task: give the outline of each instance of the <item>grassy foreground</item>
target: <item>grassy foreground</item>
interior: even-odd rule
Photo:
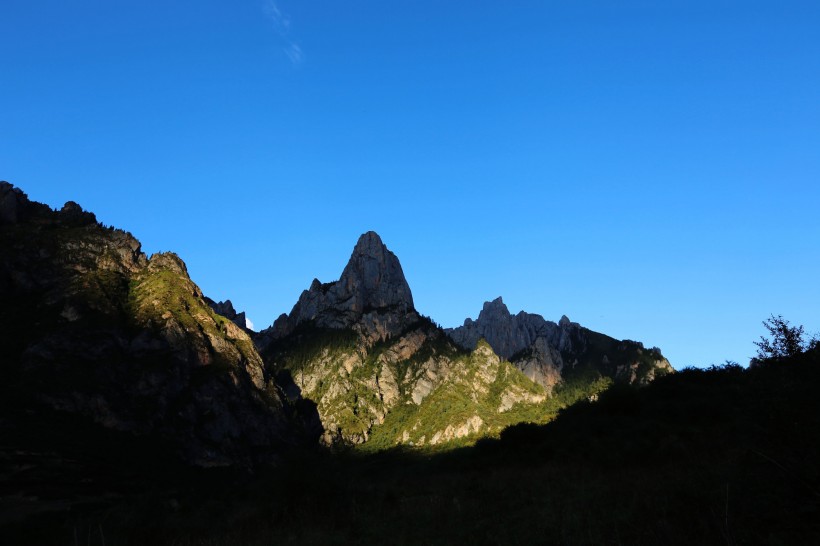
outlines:
[[[815,350],[791,359],[770,362],[749,371],[735,366],[681,372],[660,378],[647,388],[612,387],[595,402],[583,402],[566,409],[548,426],[520,425],[506,430],[498,440],[480,440],[475,446],[442,453],[394,450],[374,454],[301,452],[283,458],[277,466],[250,470],[190,469],[164,457],[163,445],[95,429],[59,416],[3,414],[0,536],[2,544],[171,544],[184,545],[389,543],[394,544],[550,544],[820,544],[820,401],[815,392],[820,379],[820,354]]]

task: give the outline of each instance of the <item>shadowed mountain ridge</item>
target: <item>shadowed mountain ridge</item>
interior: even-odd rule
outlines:
[[[274,459],[281,450],[302,441],[303,433],[276,386],[265,376],[262,360],[246,332],[211,309],[200,289],[191,281],[184,262],[173,253],[159,253],[148,258],[132,234],[97,224],[94,215],[69,202],[59,212],[29,200],[21,190],[0,182],[0,321],[3,350],[4,387],[32,411],[57,410],[82,416],[108,428],[169,439],[184,461],[202,465],[244,464]]]

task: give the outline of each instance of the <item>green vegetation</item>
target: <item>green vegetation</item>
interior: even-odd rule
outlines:
[[[86,502],[74,501],[71,511],[35,512],[0,526],[0,536],[12,544],[74,543],[74,534],[90,544],[130,544],[223,545],[379,543],[404,544],[444,544],[465,543],[617,545],[764,544],[814,544],[820,542],[820,472],[816,464],[820,448],[820,401],[815,392],[820,379],[820,351],[813,349],[790,358],[768,362],[748,370],[732,365],[703,370],[689,369],[660,378],[643,389],[620,384],[600,394],[597,402],[584,401],[565,409],[548,425],[520,425],[504,430],[497,439],[478,441],[475,446],[442,452],[396,449],[375,454],[300,452],[284,457],[275,468],[258,468],[255,472],[189,469],[160,457],[164,450],[151,442],[53,419],[43,426],[22,415],[4,435],[4,446],[25,445],[26,460],[37,464],[6,482],[43,502],[73,494],[82,483]],[[60,464],[56,454],[71,453],[71,465]]]
[[[211,319],[214,324],[208,324],[211,328],[209,333],[216,333],[216,323],[211,316],[216,316],[213,311],[209,312],[207,307],[198,296],[194,290],[193,283],[184,279],[175,271],[161,269],[154,271],[148,271],[137,277],[130,283],[129,302],[135,322],[139,324],[153,326],[158,328],[164,325],[168,318],[172,318],[186,330],[195,331],[200,327],[200,322],[193,316],[197,314]]]
[[[605,335],[585,329],[581,330],[587,342],[587,349],[584,353],[584,359],[576,365],[583,371],[579,373],[589,373],[589,370],[603,370],[608,375],[615,377],[616,381],[643,384],[647,383],[650,377],[658,377],[668,374],[671,370],[657,367],[658,362],[664,360],[663,356],[658,348],[645,349],[641,343],[628,340],[620,341]],[[574,373],[571,369],[567,371],[570,375]],[[634,380],[631,374],[626,372],[634,372]],[[633,363],[638,365],[632,368]]]
[[[599,368],[588,363],[571,368],[565,380],[555,388],[551,396],[511,364],[492,356],[492,348],[482,339],[473,354],[459,349],[429,320],[423,317],[394,338],[379,341],[368,348],[353,330],[334,330],[303,323],[289,336],[273,343],[265,352],[266,360],[276,374],[286,370],[302,397],[314,401],[326,428],[365,452],[374,452],[402,445],[418,448],[439,450],[471,445],[480,438],[495,437],[507,426],[524,422],[544,424],[553,419],[561,409],[580,400],[594,397],[611,384],[612,380],[601,375]],[[398,359],[388,356],[401,337],[415,332],[424,335],[425,341],[408,359]],[[430,366],[435,370],[430,390],[419,404],[414,403],[412,390],[419,381],[430,381],[423,377]],[[381,397],[379,387],[386,379],[384,373],[394,380],[398,399],[391,398],[388,405]],[[611,338],[599,336],[607,342],[606,349],[611,351]],[[647,351],[647,359],[653,361],[654,353]]]
[[[187,276],[183,262],[171,254],[158,255],[151,263],[135,251],[140,244],[125,232],[109,229],[81,218],[67,223],[60,214],[46,211],[26,223],[0,228],[0,250],[3,262],[0,279],[5,304],[0,307],[0,326],[4,340],[4,379],[18,391],[33,396],[47,394],[59,400],[81,397],[98,400],[80,412],[108,411],[128,419],[156,420],[157,400],[129,392],[146,380],[162,389],[157,373],[174,370],[180,374],[163,380],[182,382],[196,388],[238,367],[244,361],[260,361],[251,340],[205,305],[199,290]],[[180,359],[192,362],[198,355],[212,365],[204,367],[179,368]],[[10,282],[1,277],[11,271],[18,288],[9,291]],[[23,357],[22,352],[34,344],[39,349]],[[137,350],[131,350],[131,340],[137,341]]]
[[[790,358],[812,349],[820,346],[820,338],[815,336],[808,340],[804,339],[805,330],[802,325],[791,327],[789,321],[780,316],[771,315],[769,319],[763,322],[763,325],[769,333],[770,338],[762,336],[754,344],[758,347],[757,358],[761,360]]]
[[[445,358],[452,359],[446,365],[450,370],[459,370],[459,375],[446,381],[426,396],[418,406],[412,402],[409,393],[405,394],[380,425],[374,427],[369,441],[359,448],[364,452],[372,453],[402,445],[436,451],[471,445],[481,438],[496,437],[506,427],[520,423],[546,423],[553,419],[561,409],[579,400],[595,396],[611,384],[611,380],[601,378],[600,374],[586,381],[580,379],[559,385],[552,396],[548,398],[544,389],[530,380],[509,362],[501,361],[493,368],[487,369],[487,352],[492,351],[484,340],[480,340],[475,353],[459,354],[454,348],[444,352]],[[458,429],[468,434],[448,438],[446,432],[449,426],[452,434]],[[512,397],[507,407],[502,407],[505,394]],[[437,446],[430,445],[438,433]],[[422,357],[416,361],[424,362],[430,357]],[[490,373],[486,381],[480,376]],[[480,423],[480,427],[473,427],[470,423]]]
[[[345,438],[366,444],[332,455],[317,448],[284,452],[273,467],[197,470],[174,460],[168,434],[199,386],[227,385],[226,374],[244,359],[258,358],[250,341],[233,323],[211,311],[175,256],[163,255],[149,265],[125,264],[109,237],[122,235],[77,217],[63,227],[44,216],[36,228],[0,230],[1,255],[30,276],[31,293],[9,292],[0,309],[0,329],[4,334],[4,381],[0,386],[0,507],[0,541],[4,544],[207,544],[334,543],[787,544],[820,543],[820,398],[815,395],[820,373],[820,348],[816,339],[804,340],[804,330],[775,315],[763,323],[771,336],[758,342],[760,360],[748,371],[735,364],[665,375],[643,389],[628,385],[653,376],[660,351],[586,331],[589,350],[580,362],[573,361],[550,397],[511,364],[495,358],[483,340],[472,354],[457,349],[428,318],[408,326],[402,334],[423,333],[426,340],[410,358],[395,360],[397,338],[365,346],[353,330],[328,330],[305,324],[265,352],[276,371],[285,371]],[[139,428],[141,435],[118,433],[91,424],[87,418],[33,405],[34,396],[85,394],[100,416],[161,424]],[[206,390],[194,428],[251,415],[249,406],[230,412],[251,391]],[[151,375],[173,363],[170,351],[180,349],[208,356],[211,365],[173,368],[182,378],[170,400],[161,397],[171,375]],[[149,333],[155,341],[178,334],[177,342],[132,358],[124,350],[136,334]],[[388,407],[376,388],[390,377],[396,378],[394,405]],[[419,404],[413,403],[413,386],[424,375],[432,385]],[[42,341],[30,355],[24,382],[17,368],[23,349]],[[262,396],[272,407],[281,403],[273,386]],[[158,389],[136,392],[130,387],[144,381]],[[248,449],[270,450],[268,437]],[[0,288],[13,285],[8,277],[0,277]],[[239,441],[226,449],[246,447]]]
[[[326,426],[333,425],[336,433],[348,438],[363,441],[371,427],[376,412],[384,411],[383,404],[371,384],[378,376],[377,358],[386,344],[378,344],[367,351],[362,345],[358,335],[352,330],[321,328],[306,322],[284,339],[278,340],[264,351],[265,359],[274,373],[288,372],[301,396],[315,402]],[[335,389],[332,396],[328,394],[331,388]]]
[[[129,292],[129,282],[127,276],[120,272],[116,271],[100,269],[93,269],[83,274],[79,275],[73,279],[71,291],[72,295],[72,303],[99,316],[122,318],[127,311],[126,304]]]
[[[325,351],[331,355],[338,355],[352,351],[356,351],[359,343],[357,334],[351,329],[334,329],[317,327],[312,323],[305,323],[298,326],[295,331],[286,337],[275,342],[262,353],[266,360],[274,362],[277,368],[289,370],[294,373],[300,370],[310,368]]]
[[[227,319],[216,313],[205,303],[199,290],[187,275],[175,270],[158,267],[151,267],[133,276],[129,284],[127,307],[131,329],[138,330],[148,328],[158,332],[175,324],[185,332],[179,332],[186,343],[192,344],[192,348],[208,352],[212,360],[211,370],[198,372],[197,378],[210,377],[228,371],[239,362],[239,356],[243,361],[256,360],[256,350],[250,338],[240,333],[236,326]],[[208,336],[226,341],[219,349],[213,346]]]

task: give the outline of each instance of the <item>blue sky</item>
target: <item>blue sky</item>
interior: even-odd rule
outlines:
[[[660,346],[675,366],[706,365],[732,359],[747,363],[766,316],[777,312],[813,331],[820,330],[820,219],[820,2],[623,1],[454,2],[406,1],[102,1],[5,0],[0,7],[0,176],[54,207],[75,199],[105,222],[134,232],[148,253],[172,249],[186,261],[193,279],[214,299],[231,298],[261,328],[289,309],[315,276],[325,282],[338,277],[359,234],[375,229],[401,260],[419,310],[447,327],[476,316],[483,302],[501,295],[512,311],[526,310],[556,321],[563,313],[596,331]]]

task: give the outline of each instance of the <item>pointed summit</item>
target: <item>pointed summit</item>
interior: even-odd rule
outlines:
[[[354,249],[350,259],[334,289],[342,300],[353,299],[353,310],[363,313],[367,310],[397,307],[405,312],[414,309],[412,295],[397,257],[382,242],[380,237],[374,231],[369,231],[360,237]]]
[[[532,345],[537,337],[551,334],[552,330],[556,329],[556,324],[548,322],[538,315],[534,315],[522,312],[516,315],[512,315],[500,296],[495,299],[484,303],[477,319],[465,321],[464,326],[447,330],[448,334],[458,345],[471,350],[475,347],[478,339],[484,338],[498,355],[504,358],[510,358],[520,351]]]
[[[354,248],[353,253],[370,254],[372,255],[381,251],[386,248],[378,234],[374,231],[368,231],[360,236]]]
[[[300,324],[311,321],[317,326],[327,328],[349,328],[361,322],[364,315],[375,313],[384,317],[392,317],[388,322],[392,325],[402,324],[410,314],[415,315],[413,299],[398,258],[386,247],[377,233],[370,231],[359,237],[349,260],[338,281],[324,284],[315,279],[308,290],[303,292],[290,314],[279,318],[274,325],[273,332],[274,337],[281,337],[290,333]],[[368,324],[380,323],[385,321],[373,318]]]
[[[571,321],[570,320],[566,315],[562,315],[561,319],[559,321],[559,326],[563,327],[565,328],[570,326],[571,325]]]
[[[481,310],[478,320],[482,320],[483,319],[488,320],[492,317],[502,316],[505,317],[510,315],[508,308],[504,303],[502,297],[498,297],[492,301],[488,301],[483,304],[482,312]]]

